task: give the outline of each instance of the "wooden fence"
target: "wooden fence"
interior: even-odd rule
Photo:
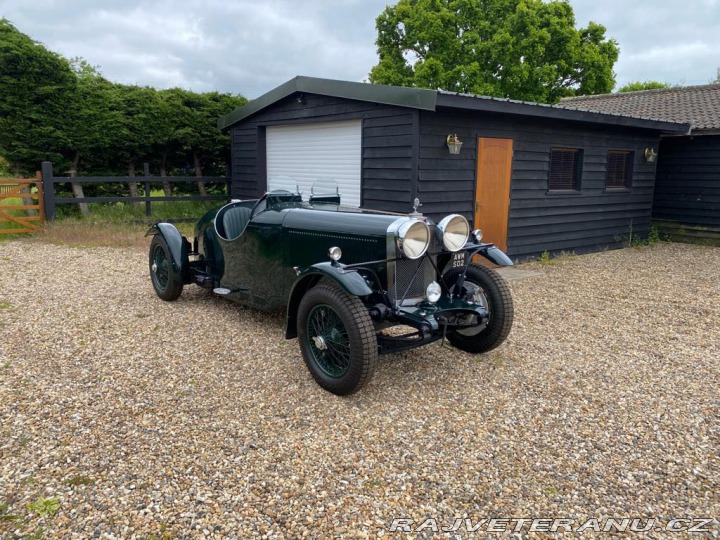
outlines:
[[[30,179],[0,178],[0,203],[8,199],[21,199],[23,204],[0,204],[0,210],[0,234],[9,234],[35,232],[45,220],[43,189],[42,182],[38,179]],[[36,186],[36,191],[32,192],[32,186]],[[7,223],[15,224],[10,228]]]
[[[152,217],[152,202],[183,201],[230,201],[230,178],[226,177],[155,176],[150,175],[148,164],[144,164],[143,176],[107,177],[58,177],[54,175],[52,162],[43,162],[41,172],[44,191],[44,203],[46,219],[50,221],[55,219],[57,206],[61,204],[96,203],[145,203],[145,216]],[[144,195],[140,196],[64,197],[57,197],[55,191],[55,186],[61,183],[97,184],[120,183],[128,184],[133,183],[144,185]],[[205,195],[151,196],[151,185],[164,183],[220,183],[226,185],[226,195]],[[168,219],[168,221],[185,221],[195,219]]]

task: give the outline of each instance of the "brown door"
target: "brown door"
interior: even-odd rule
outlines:
[[[513,139],[478,138],[478,149],[474,223],[474,228],[480,228],[484,234],[483,240],[494,243],[505,252],[507,248],[507,236],[511,175],[513,151]]]

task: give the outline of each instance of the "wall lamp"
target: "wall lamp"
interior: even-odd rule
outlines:
[[[655,149],[651,147],[646,147],[644,150],[644,157],[646,162],[651,163],[655,162],[657,157],[657,153]]]
[[[456,134],[449,134],[446,141],[450,154],[455,155],[459,154],[463,144],[460,140]]]

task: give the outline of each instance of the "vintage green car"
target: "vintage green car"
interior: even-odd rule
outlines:
[[[371,379],[378,355],[410,349],[443,339],[462,351],[481,354],[500,345],[509,334],[513,320],[513,304],[509,288],[501,276],[491,268],[471,262],[478,255],[500,266],[513,265],[510,259],[493,244],[483,243],[480,230],[471,231],[466,219],[460,215],[449,215],[436,224],[418,212],[418,200],[408,216],[343,206],[336,194],[314,195],[306,202],[297,191],[275,190],[256,200],[235,200],[206,214],[197,224],[193,241],[186,239],[171,223],[156,223],[148,233],[154,235],[149,250],[149,265],[152,284],[159,298],[171,302],[179,297],[185,284],[195,284],[247,306],[263,310],[287,310],[286,339],[299,338],[300,349],[309,371],[322,388],[339,395],[353,394]]]

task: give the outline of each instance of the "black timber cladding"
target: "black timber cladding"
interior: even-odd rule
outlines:
[[[232,127],[232,196],[238,198],[252,198],[260,196],[267,187],[265,143],[266,126],[362,119],[362,205],[367,208],[391,211],[406,212],[410,211],[417,175],[417,164],[418,110],[312,94],[302,94],[302,99],[298,101],[297,96],[290,96],[257,113]]]
[[[462,214],[472,222],[475,196],[477,137],[513,139],[514,145],[508,231],[508,254],[514,257],[534,255],[544,251],[570,250],[579,252],[596,250],[600,246],[623,245],[630,237],[646,235],[650,225],[654,183],[655,165],[642,160],[643,149],[649,146],[658,149],[659,132],[610,126],[589,125],[495,114],[464,114],[454,111],[435,113],[421,112],[420,161],[418,191],[425,212],[435,219],[453,211]],[[547,190],[552,147],[577,148],[584,151],[579,193],[555,194]],[[635,152],[633,181],[630,190],[606,189],[607,150],[630,150]],[[464,143],[460,155],[450,156],[443,142],[448,133],[456,133]]]
[[[645,147],[658,148],[660,131],[685,132],[687,125],[520,102],[423,90],[389,87],[297,77],[220,120],[220,127],[232,130],[233,197],[254,198],[267,188],[265,134],[266,126],[362,119],[362,205],[367,208],[408,213],[414,196],[422,199],[421,211],[436,219],[458,212],[472,221],[476,179],[477,137],[512,138],[514,145],[507,253],[515,257],[535,255],[543,251],[591,251],[607,245],[622,245],[631,237],[648,233],[656,167],[642,158]],[[584,151],[579,193],[564,196],[547,191],[551,148],[556,147],[578,148]],[[626,150],[634,152],[633,182],[629,190],[609,190],[605,187],[607,150]],[[464,143],[460,156],[450,156],[446,144],[447,134],[456,132]]]
[[[663,139],[660,148],[653,214],[661,233],[675,239],[696,241],[720,245],[720,135],[709,135],[692,137],[671,137]]]

